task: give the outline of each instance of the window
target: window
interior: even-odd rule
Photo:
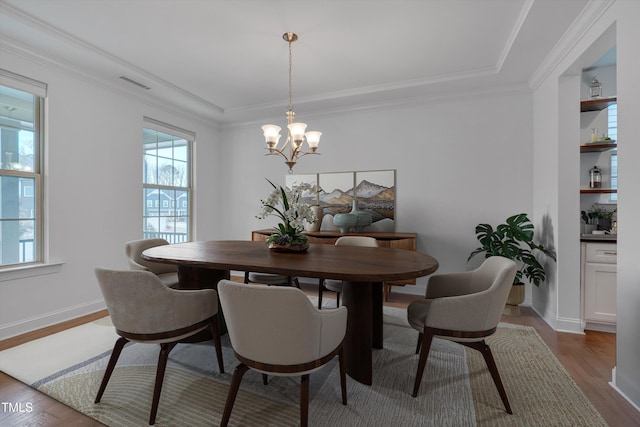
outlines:
[[[608,115],[608,136],[612,139],[617,141],[617,104],[613,104],[607,108]],[[611,181],[611,189],[617,189],[617,151],[614,151],[611,155],[610,159]],[[617,202],[618,198],[616,193],[612,193],[610,196],[610,202]]]
[[[611,188],[617,190],[618,173],[617,160],[617,152],[613,152],[610,159],[611,173]],[[612,193],[609,201],[618,201],[617,193]]]
[[[191,187],[191,145],[196,136],[191,132],[177,128],[145,117],[145,127],[143,131],[143,187],[144,225],[143,234],[144,238],[163,238],[172,243],[186,242],[190,240],[191,228],[191,214],[190,210],[192,194]],[[176,208],[181,205],[175,201],[183,201],[181,209]]]
[[[0,147],[0,267],[8,267],[43,262],[42,173],[41,159],[43,135],[43,106],[46,93],[46,85],[4,70],[0,70]]]
[[[608,131],[607,135],[613,140],[617,140],[617,104],[613,104],[607,108],[608,116]]]

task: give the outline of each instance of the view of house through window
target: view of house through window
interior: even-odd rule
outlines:
[[[149,128],[144,128],[143,133],[144,156],[143,154],[144,223],[143,228],[144,238],[163,238],[172,243],[186,242],[190,240],[191,216],[191,140],[169,133]]]
[[[42,261],[41,168],[40,162],[42,110],[43,97],[0,84],[0,164],[0,266],[4,267]]]

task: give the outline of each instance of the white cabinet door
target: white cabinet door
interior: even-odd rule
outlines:
[[[616,278],[617,266],[612,264],[587,263],[584,266],[585,310],[585,320],[615,324],[616,320]]]

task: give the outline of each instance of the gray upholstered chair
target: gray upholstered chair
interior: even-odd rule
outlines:
[[[509,402],[490,348],[485,341],[486,337],[492,335],[496,330],[516,274],[516,264],[511,260],[497,255],[485,260],[481,266],[472,271],[431,276],[428,282],[425,299],[412,302],[407,309],[408,323],[419,332],[416,354],[420,353],[419,362],[412,395],[417,396],[433,337],[450,340],[480,351],[484,358],[507,412],[512,413]]]
[[[154,425],[167,361],[169,353],[179,341],[209,329],[214,340],[219,371],[224,373],[224,368],[217,317],[218,307],[217,293],[214,289],[192,290],[176,290],[166,287],[157,276],[148,271],[112,270],[98,267],[95,272],[112,321],[120,338],[116,341],[95,401],[99,404],[123,348],[129,341],[143,343],[160,344],[160,350],[149,423]]]
[[[330,279],[320,279],[319,283],[318,302],[318,308],[322,308],[323,291],[328,290],[333,291],[337,293],[337,306],[340,306],[340,295],[343,289],[342,282],[343,281]],[[366,236],[342,236],[336,240],[335,245],[344,245],[368,247],[378,247],[378,244],[375,238]]]
[[[299,280],[295,277],[275,274],[265,273],[249,272],[245,272],[244,277],[244,283],[247,284],[252,283],[256,283],[277,286],[294,286],[300,289]]]
[[[146,239],[129,241],[125,245],[125,250],[130,269],[135,270],[143,270],[153,272],[167,286],[172,287],[178,284],[178,279],[177,266],[169,264],[152,262],[142,259],[141,254],[147,249],[158,246],[169,245],[168,240],[158,238],[156,239]]]
[[[308,422],[309,374],[319,369],[337,355],[339,359],[339,365],[343,404],[347,404],[345,369],[343,351],[343,341],[346,333],[347,313],[346,307],[329,310],[319,310],[314,307],[306,295],[299,289],[291,287],[271,287],[238,283],[222,279],[218,284],[218,290],[233,350],[240,364],[235,368],[224,411],[221,426],[228,424],[237,393],[243,376],[248,369],[252,369],[263,374],[263,380],[266,384],[267,375],[282,376],[301,376],[300,421],[302,426],[306,426]]]

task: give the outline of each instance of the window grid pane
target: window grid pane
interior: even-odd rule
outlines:
[[[43,99],[33,94],[0,85],[0,103],[4,108],[0,110],[0,267],[4,267],[42,261],[42,222],[41,213],[42,187],[40,181],[41,173],[40,152],[41,134],[42,129],[40,125],[43,121]]]
[[[190,141],[151,129],[144,128],[143,133],[143,157],[144,215],[144,238],[163,238],[172,243],[184,242],[190,240],[190,145]]]

